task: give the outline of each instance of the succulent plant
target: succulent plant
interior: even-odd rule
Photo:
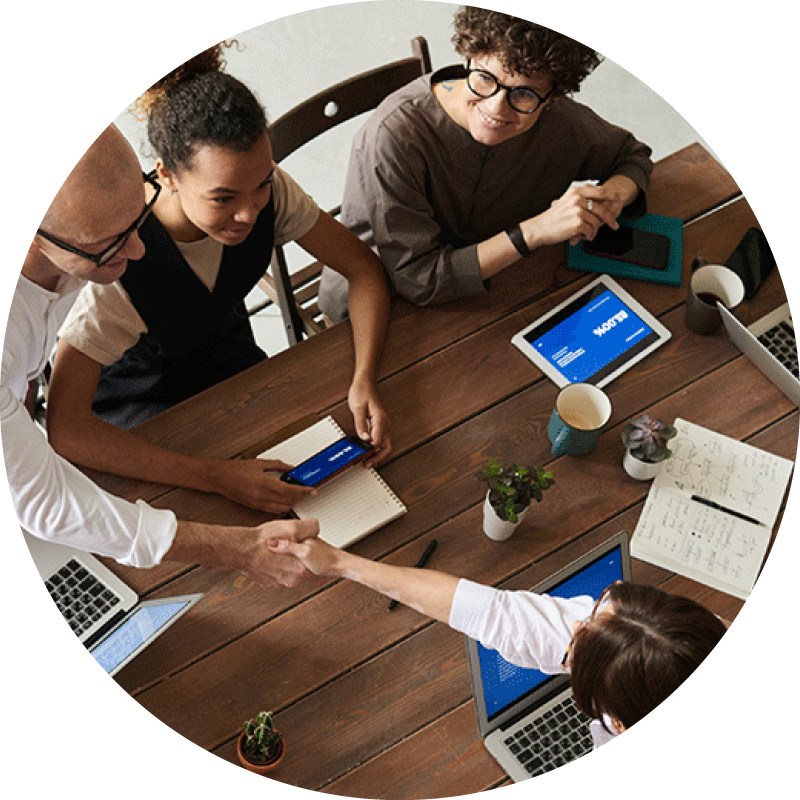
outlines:
[[[676,427],[664,423],[647,415],[640,415],[629,422],[622,431],[622,441],[633,457],[648,463],[657,463],[668,459],[672,454],[666,443],[677,435]]]
[[[484,470],[476,475],[477,479],[488,483],[490,504],[500,519],[514,523],[518,522],[518,515],[529,506],[533,499],[540,503],[543,498],[543,492],[554,483],[553,472],[547,472],[541,468],[531,468],[519,467],[515,464],[505,467],[493,457]]]
[[[254,719],[247,720],[244,724],[244,740],[242,744],[242,752],[248,760],[255,764],[265,764],[275,759],[280,754],[280,747],[283,737],[274,727],[273,713],[261,711]]]

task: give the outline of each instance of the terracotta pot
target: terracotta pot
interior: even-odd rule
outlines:
[[[509,538],[514,532],[528,510],[529,507],[524,509],[518,516],[518,521],[514,523],[501,519],[494,510],[489,501],[489,493],[487,492],[483,510],[484,514],[483,528],[486,535],[491,539],[495,541],[503,541]]]
[[[653,479],[660,471],[664,463],[663,461],[654,463],[642,461],[633,456],[630,451],[626,451],[623,461],[623,466],[627,474],[635,479],[644,481]]]
[[[255,763],[248,761],[242,750],[245,735],[242,731],[237,741],[237,755],[242,766],[246,769],[263,776],[278,766],[284,755],[285,750],[284,741],[281,739],[279,753],[272,761],[265,763]]]

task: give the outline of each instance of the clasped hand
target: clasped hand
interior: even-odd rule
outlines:
[[[620,194],[607,186],[599,186],[588,184],[578,187],[571,187],[564,195],[552,202],[550,208],[537,217],[527,221],[534,228],[534,236],[537,246],[562,243],[567,240],[572,246],[583,240],[592,241],[600,227],[605,224],[614,230],[620,228],[617,219],[625,204]]]

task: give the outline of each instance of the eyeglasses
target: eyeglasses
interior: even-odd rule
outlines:
[[[616,581],[605,589],[597,600],[589,617],[583,622],[582,626],[592,622],[600,609],[608,599],[608,596],[612,588],[621,581]],[[572,637],[561,663],[561,667],[568,668],[569,660],[574,646],[575,636]]]
[[[36,233],[61,249],[90,261],[99,267],[107,263],[123,248],[131,236],[138,231],[151,212],[157,200],[162,188],[156,179],[156,173],[153,171],[143,175],[144,180],[154,189],[154,194],[134,223],[127,229],[108,247],[99,253],[89,253],[71,245],[39,228]]]
[[[471,68],[471,59],[467,63],[467,85],[474,94],[484,99],[492,97],[501,90],[505,90],[507,102],[513,110],[523,114],[532,114],[553,94],[553,89],[543,97],[529,87],[509,87],[501,84],[493,74],[480,68]]]

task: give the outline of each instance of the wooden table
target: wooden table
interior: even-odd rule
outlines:
[[[566,269],[563,246],[541,251],[495,278],[490,295],[452,306],[418,310],[398,301],[393,308],[381,374],[381,394],[393,421],[394,452],[380,472],[409,508],[407,514],[353,546],[358,554],[399,564],[413,564],[432,537],[440,542],[429,566],[484,583],[526,589],[622,528],[634,529],[650,484],[630,480],[622,469],[621,427],[635,414],[646,411],[669,421],[679,416],[793,460],[798,430],[798,410],[737,351],[722,331],[704,338],[684,328],[685,277],[695,255],[716,263],[728,256],[745,231],[757,221],[729,174],[697,144],[656,164],[648,209],[685,220],[682,287],[623,280],[619,282],[674,333],[670,342],[608,386],[614,415],[596,450],[587,457],[552,459],[545,427],[558,389],[510,344],[511,335],[595,277]],[[118,681],[145,708],[188,739],[224,759],[235,762],[235,740],[243,721],[263,709],[273,710],[287,741],[287,756],[271,778],[301,787],[356,797],[412,798],[460,795],[503,785],[508,779],[485,750],[477,734],[463,636],[403,606],[389,614],[386,598],[349,582],[265,591],[240,574],[167,563],[146,571],[110,566],[146,598],[203,591],[201,603],[116,676]],[[305,414],[332,414],[345,428],[353,430],[345,400],[352,367],[350,328],[345,323],[296,346],[136,428],[143,438],[190,454],[236,458]],[[482,489],[473,476],[491,456],[550,468],[557,482],[508,543],[492,543],[481,530]],[[111,491],[173,509],[183,518],[223,523],[259,523],[265,516],[217,496],[94,474]],[[717,614],[733,619],[743,603],[727,595],[642,562],[634,562],[634,579],[699,599]],[[785,300],[779,274],[773,273],[757,295],[736,313],[746,323]]]

